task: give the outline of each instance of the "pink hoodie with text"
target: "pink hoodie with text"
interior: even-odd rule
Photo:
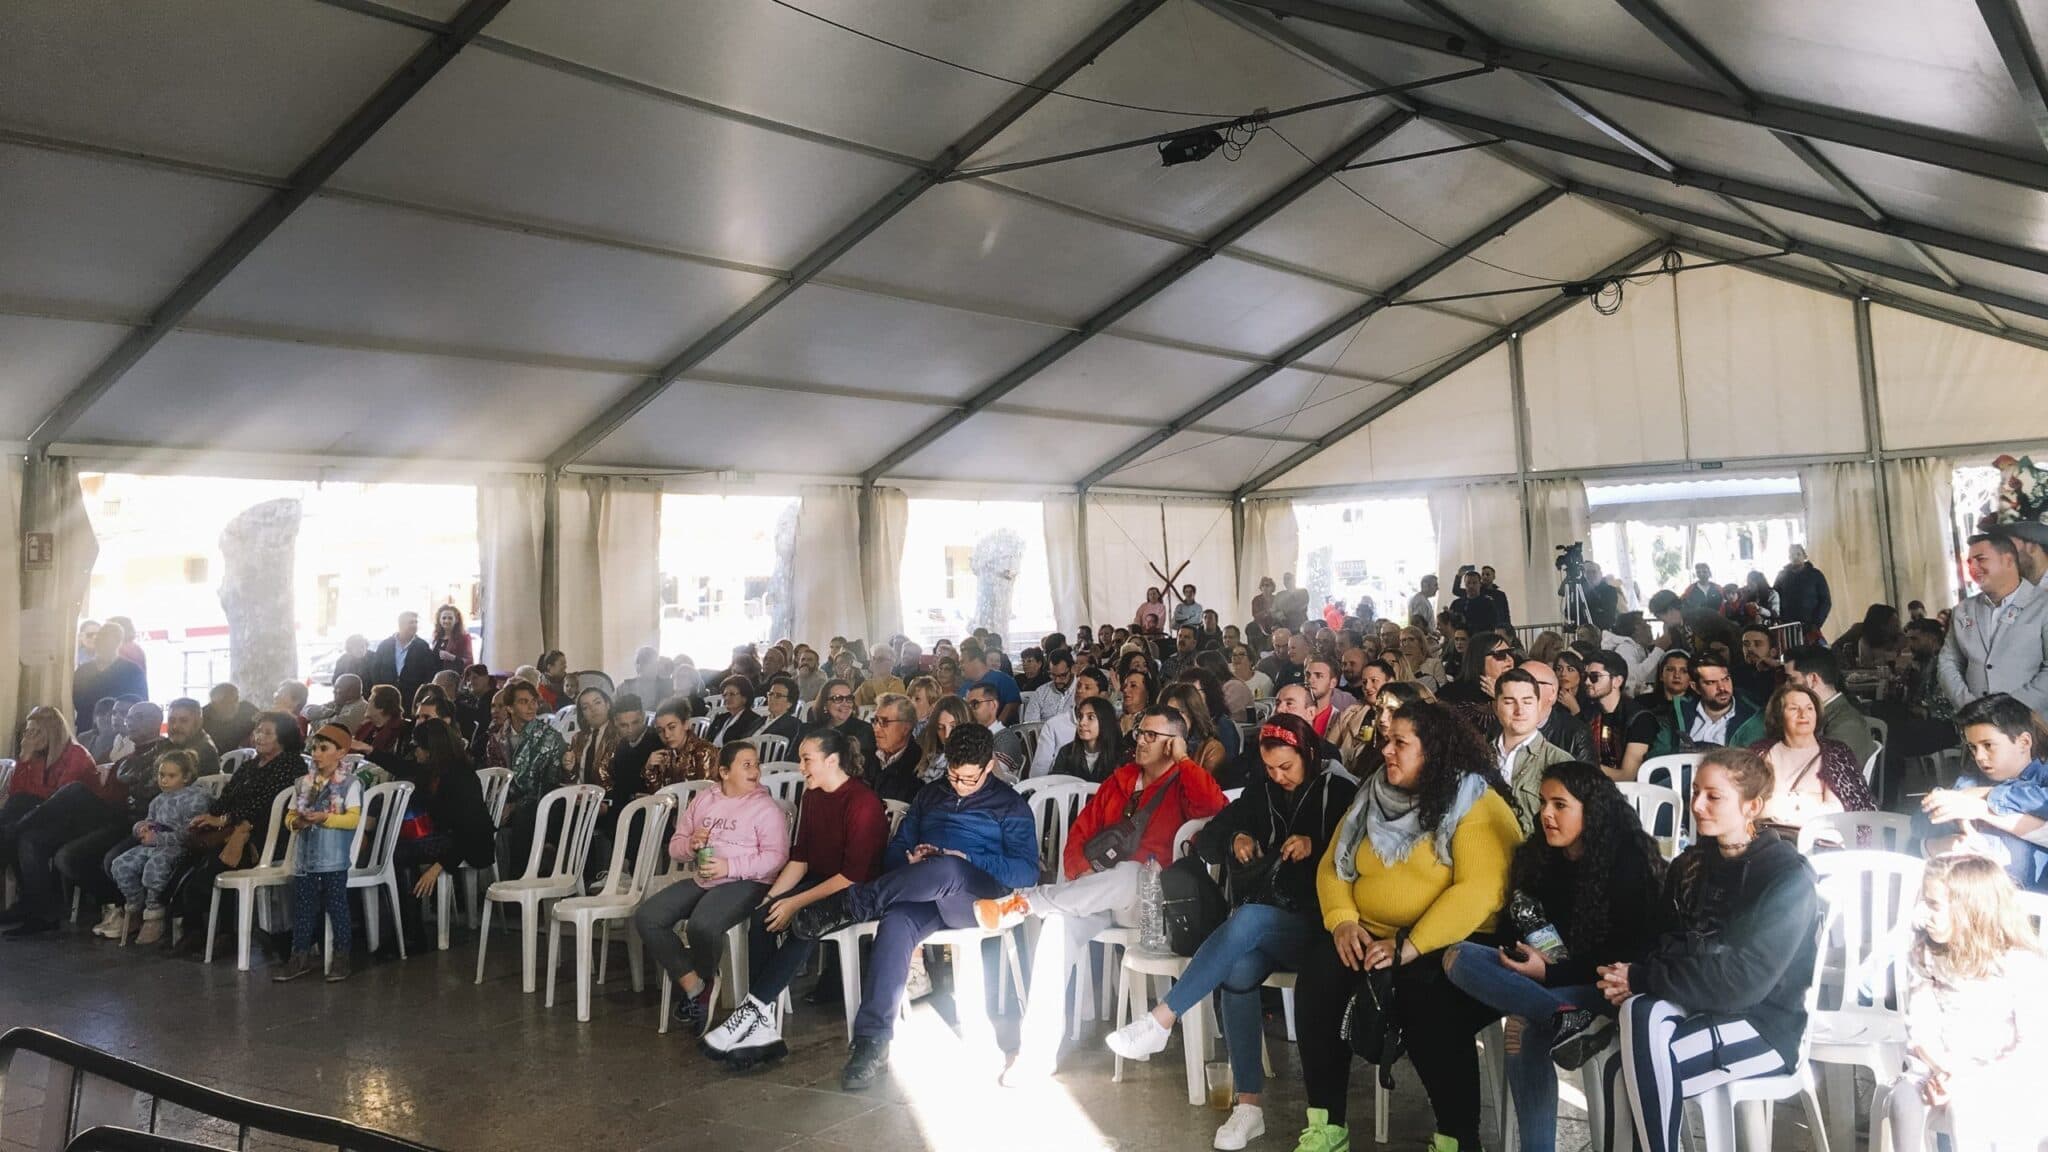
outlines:
[[[698,793],[679,820],[668,848],[673,859],[684,862],[694,854],[693,835],[701,828],[709,829],[715,858],[726,862],[727,874],[717,879],[697,881],[703,887],[713,887],[731,880],[771,881],[789,859],[790,828],[783,810],[769,791],[758,786],[739,798],[727,797],[717,786]]]

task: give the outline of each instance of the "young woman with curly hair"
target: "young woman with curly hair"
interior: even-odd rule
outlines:
[[[1548,1152],[1555,1147],[1557,1108],[1556,1065],[1574,1070],[1609,1044],[1614,1013],[1596,988],[1598,966],[1641,955],[1653,939],[1663,867],[1655,842],[1642,831],[1635,810],[1610,778],[1595,765],[1570,760],[1544,769],[1540,784],[1539,831],[1516,850],[1511,867],[1511,893],[1528,897],[1542,921],[1556,927],[1566,953],[1555,960],[1520,942],[1496,949],[1469,942],[1455,945],[1445,957],[1450,981],[1475,998],[1510,1015],[1520,1031],[1520,1047],[1506,1058],[1523,1152]]]
[[[1521,837],[1508,788],[1477,732],[1440,703],[1410,703],[1396,711],[1389,726],[1382,768],[1362,784],[1319,865],[1316,888],[1329,942],[1309,947],[1298,978],[1298,1032],[1309,1114],[1298,1152],[1340,1152],[1350,1146],[1345,1117],[1352,1049],[1339,1033],[1346,1006],[1370,969],[1394,967],[1394,1010],[1435,1118],[1436,1152],[1479,1147],[1480,1084],[1473,1034],[1501,1015],[1451,984],[1443,968],[1445,950],[1467,939],[1496,945],[1496,921],[1507,899],[1510,859]]]

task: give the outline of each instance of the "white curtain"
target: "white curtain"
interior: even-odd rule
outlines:
[[[867,638],[873,643],[904,632],[901,589],[901,575],[908,520],[908,498],[902,489],[891,487],[874,487],[867,490],[869,498],[865,511],[867,530],[863,541],[867,550],[864,556]]]
[[[1437,539],[1439,576],[1442,589],[1440,606],[1446,606],[1455,595],[1457,570],[1463,565],[1495,567],[1497,586],[1508,592],[1512,620],[1518,623],[1545,623],[1556,615],[1553,604],[1530,604],[1516,593],[1526,590],[1525,557],[1518,486],[1513,484],[1482,484],[1432,489],[1428,498]]]
[[[1087,604],[1097,623],[1130,624],[1149,587],[1162,587],[1170,576],[1176,588],[1194,583],[1198,601],[1225,616],[1238,599],[1228,501],[1165,500],[1139,497],[1090,497],[1087,518]]]
[[[1197,602],[1218,612],[1221,622],[1235,621],[1240,613],[1233,607],[1241,602],[1237,594],[1236,561],[1229,501],[1164,501],[1168,563],[1162,565],[1171,576],[1176,573],[1175,588],[1195,584]]]
[[[1589,539],[1590,515],[1585,484],[1577,479],[1531,480],[1527,487],[1530,538],[1526,564],[1526,611],[1516,610],[1517,623],[1544,623],[1563,619],[1556,592],[1562,578],[1555,567],[1557,547]]]
[[[1239,598],[1226,609],[1218,608],[1224,623],[1247,623],[1249,614],[1249,602],[1256,594],[1261,578],[1273,578],[1277,586],[1281,573],[1294,570],[1299,554],[1299,530],[1293,502],[1287,499],[1269,500],[1253,499],[1244,504],[1243,553],[1239,556],[1238,577]]]
[[[542,608],[542,575],[546,480],[538,474],[487,475],[476,489],[481,611],[483,632],[482,663],[504,672],[535,659],[543,649]]]
[[[21,571],[19,634],[20,666],[18,697],[22,713],[39,704],[70,710],[78,618],[99,548],[84,502],[75,467],[69,459],[30,460],[23,471],[21,509],[23,533],[50,533],[50,562],[30,568],[24,555]],[[15,734],[8,732],[9,747]]]
[[[557,647],[565,653],[572,669],[598,668],[618,679],[632,675],[634,653],[640,646],[658,644],[660,616],[659,555],[660,488],[656,482],[626,477],[586,476],[565,478],[559,483]]]
[[[21,712],[19,694],[22,681],[22,606],[22,503],[26,457],[10,452],[0,459],[0,654],[16,653],[12,656],[0,655],[0,752],[13,752]]]
[[[866,627],[867,604],[862,589],[858,523],[859,488],[855,486],[804,486],[800,491],[792,581],[794,636],[817,645],[834,635],[859,637]]]
[[[1884,548],[1878,529],[1877,496],[1873,471],[1867,462],[1813,465],[1799,469],[1805,513],[1807,548],[1810,561],[1827,578],[1833,607],[1822,629],[1827,636],[1836,636],[1861,618],[1868,606],[1885,600],[1883,578]]]
[[[1081,496],[1065,493],[1049,495],[1042,502],[1045,544],[1056,628],[1071,638],[1079,626],[1092,623],[1082,572],[1079,521]]]
[[[1891,461],[1883,465],[1892,529],[1892,553],[1897,572],[1899,607],[1914,599],[1922,600],[1931,614],[1957,601],[1957,565],[1954,550],[1953,501],[1954,460],[1943,458],[1914,458]]]
[[[1872,340],[1882,418],[1881,443],[1890,450],[1999,441],[2019,445],[2048,438],[2048,404],[2020,399],[2037,394],[2038,382],[2048,377],[2048,351],[1889,308],[1871,306]]]

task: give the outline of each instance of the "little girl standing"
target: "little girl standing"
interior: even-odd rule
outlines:
[[[140,945],[161,942],[165,930],[164,892],[183,857],[188,826],[195,817],[205,813],[212,797],[192,785],[200,767],[196,752],[175,748],[159,758],[156,769],[159,792],[151,801],[146,818],[135,825],[132,833],[139,843],[116,858],[109,867],[109,874],[125,899],[126,913],[120,936],[125,944],[127,933],[141,927],[134,940]]]
[[[272,978],[278,982],[293,980],[314,971],[314,952],[323,912],[332,933],[333,956],[326,980],[335,983],[350,976],[352,937],[347,895],[347,882],[354,836],[361,814],[362,788],[358,778],[342,769],[354,739],[343,726],[329,722],[315,731],[306,747],[313,766],[297,783],[288,814],[288,824],[295,833],[292,955],[287,965]]]
[[[1978,1152],[1994,1149],[2032,1152],[2048,1134],[2048,1122],[2038,1110],[2023,1105],[2038,1088],[2041,1068],[2048,1067],[2048,1007],[2040,993],[2048,983],[2048,959],[2018,906],[2014,886],[2001,866],[1987,857],[1961,853],[1934,857],[1925,866],[1910,958],[1912,979],[1907,1001],[1907,1072],[1894,1084],[1889,1105],[1894,1148],[1919,1151],[1930,1119],[1947,1119],[1956,1146]]]

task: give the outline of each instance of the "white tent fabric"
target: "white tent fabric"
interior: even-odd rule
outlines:
[[[1852,302],[1726,266],[1675,277],[1688,458],[1711,460],[1761,456],[1856,452],[1865,447]]]
[[[795,635],[816,643],[835,635],[860,636],[866,631],[867,604],[862,588],[858,538],[859,487],[844,485],[806,485],[801,490],[792,573],[792,598]]]
[[[1557,591],[1561,577],[1556,568],[1556,547],[1589,540],[1590,514],[1585,484],[1576,478],[1531,480],[1527,493],[1530,540],[1526,561],[1526,609],[1518,611],[1516,619],[1522,623],[1541,623],[1562,620]]]
[[[1809,558],[1828,578],[1833,607],[1823,632],[1836,637],[1858,619],[1866,606],[1886,601],[1883,577],[1884,543],[1880,535],[1874,470],[1865,462],[1813,465],[1799,469]]]
[[[1522,530],[1520,494],[1515,484],[1472,484],[1431,489],[1428,498],[1437,541],[1440,606],[1447,606],[1456,594],[1458,569],[1465,564],[1495,567],[1496,585],[1509,595],[1512,618],[1516,623],[1543,623],[1556,614],[1543,606],[1516,599],[1517,592],[1528,588]]]
[[[1244,506],[1243,550],[1239,558],[1238,588],[1245,606],[1243,612],[1248,614],[1250,601],[1264,578],[1278,579],[1280,574],[1293,569],[1299,555],[1299,528],[1292,500],[1248,500]],[[1223,613],[1225,619],[1237,619],[1234,613]]]
[[[25,458],[9,454],[0,460],[0,730],[9,741],[18,730],[22,713],[19,692],[22,682],[22,628],[25,614],[8,608],[22,605],[22,525],[19,519],[24,482]]]
[[[865,513],[868,522],[867,553],[863,557],[866,621],[866,636],[877,641],[903,632],[904,626],[900,589],[904,547],[909,517],[909,499],[901,489],[887,486],[869,488]]]
[[[1889,450],[2001,441],[2017,443],[2048,439],[2048,402],[2043,401],[2042,382],[2048,379],[2048,351],[1990,337],[1891,308],[1872,307],[1872,341],[1878,381],[1884,443]]]
[[[1074,494],[1056,493],[1042,497],[1042,512],[1047,560],[1056,627],[1071,638],[1079,626],[1095,623],[1088,603],[1086,582],[1083,578],[1082,547],[1079,520],[1082,498]]]
[[[564,652],[574,668],[595,666],[620,679],[631,675],[637,648],[658,642],[660,605],[659,566],[660,489],[654,482],[622,477],[588,476],[566,479],[558,486],[561,500],[559,583],[561,597],[555,646]]]
[[[1522,337],[1523,384],[1529,424],[1530,468],[1540,471],[1682,459],[1686,453],[1675,290],[1671,280],[1628,285],[1620,315],[1603,317],[1590,307],[1575,307]]]
[[[1243,614],[1238,602],[1228,502],[1090,496],[1088,514],[1088,607],[1100,623],[1128,624],[1149,587],[1162,587],[1161,572],[1170,577],[1180,570],[1174,587],[1192,583],[1198,587],[1198,600],[1206,607],[1215,608],[1223,621],[1234,621]]]
[[[31,460],[24,471],[21,506],[25,532],[51,533],[53,553],[49,564],[31,568],[23,564],[20,594],[20,682],[18,695],[23,711],[41,704],[70,711],[77,622],[99,546],[84,504],[77,470],[69,459]]]
[[[1956,461],[1940,457],[1922,457],[1887,461],[1883,466],[1892,532],[1892,558],[1898,574],[1898,607],[1903,612],[1906,603],[1917,598],[1932,611],[1957,602],[1957,566],[1953,554],[1955,546],[1953,477]]]
[[[1471,362],[1275,481],[1274,487],[1286,488],[1378,482],[1397,483],[1411,480],[1514,473],[1516,467],[1508,350],[1501,346]]]
[[[545,646],[542,631],[542,574],[546,487],[544,478],[537,474],[502,474],[484,477],[477,486],[477,517],[481,611],[483,636],[479,659],[494,669],[511,669],[535,659]]]

